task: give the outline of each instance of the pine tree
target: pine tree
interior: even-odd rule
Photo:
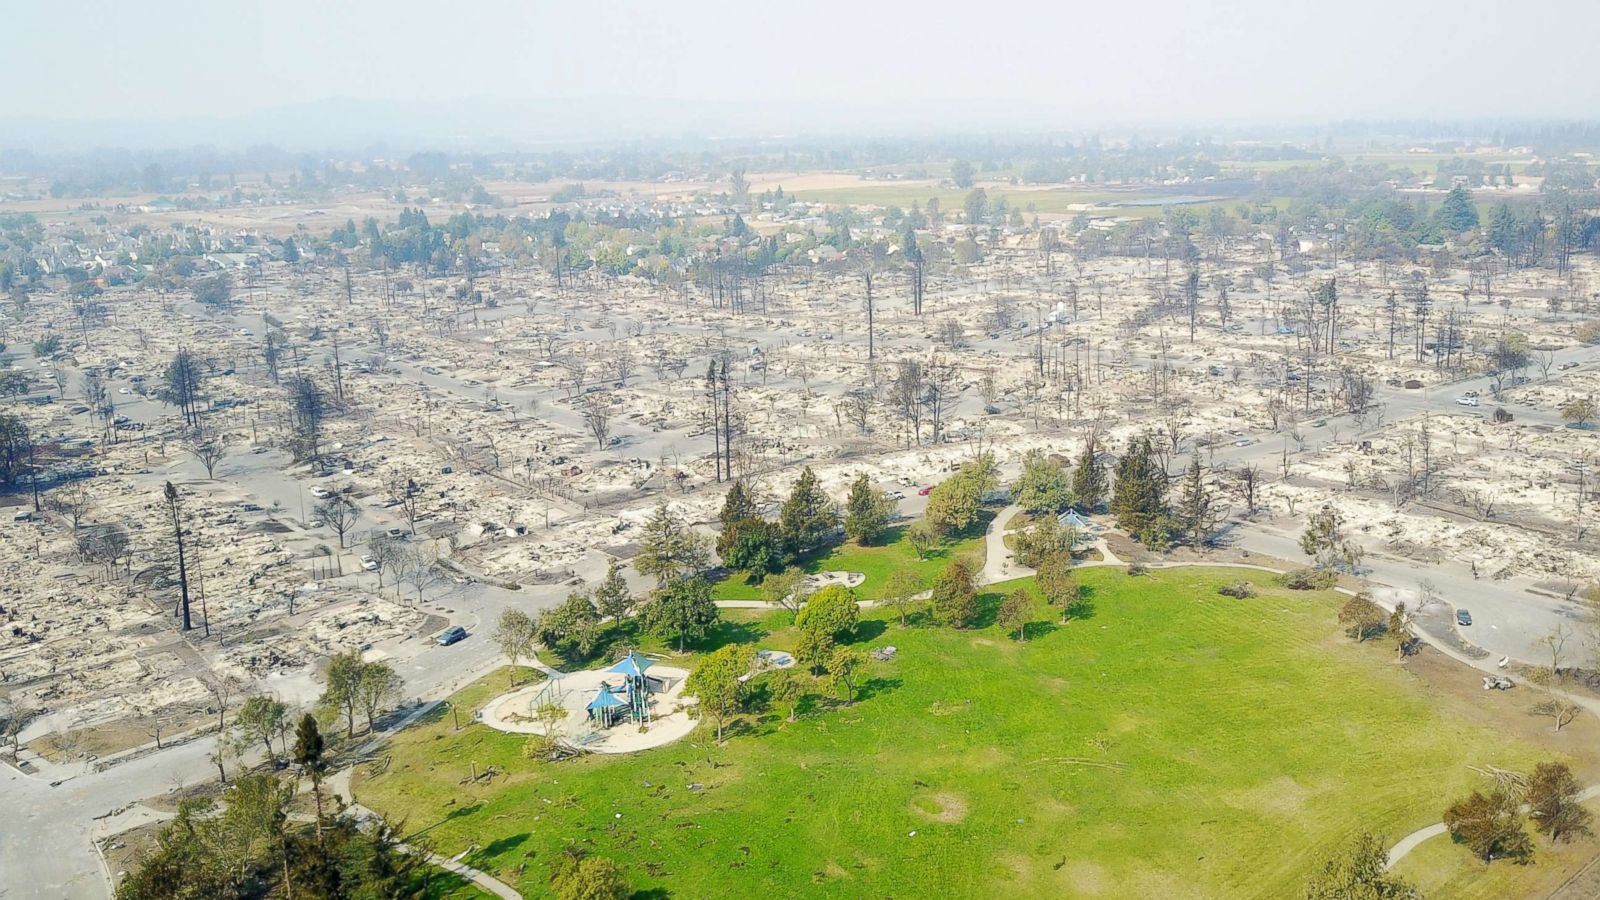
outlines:
[[[606,578],[595,588],[593,596],[595,605],[602,616],[617,619],[623,618],[629,614],[634,604],[634,598],[621,572],[621,565],[615,558],[609,562]]]
[[[779,524],[792,553],[802,554],[823,544],[838,526],[838,513],[834,504],[822,490],[812,469],[808,465],[802,472],[780,512]]]
[[[1163,546],[1170,534],[1170,513],[1166,498],[1167,474],[1156,466],[1151,439],[1144,437],[1133,440],[1126,454],[1119,458],[1111,505],[1118,526],[1137,539],[1151,546]]]
[[[1085,447],[1074,470],[1072,478],[1072,491],[1075,496],[1075,504],[1086,511],[1092,511],[1104,501],[1107,490],[1107,479],[1105,470],[1098,461],[1098,453],[1095,445],[1091,440]]]
[[[1216,524],[1215,501],[1203,475],[1198,457],[1192,459],[1184,480],[1184,485],[1178,514],[1179,524],[1189,545],[1198,548],[1209,539]]]
[[[890,502],[882,493],[872,488],[869,477],[863,473],[853,482],[846,503],[846,512],[844,520],[844,530],[847,538],[865,546],[877,539],[886,526],[892,513]]]
[[[1442,228],[1455,234],[1477,227],[1480,221],[1478,212],[1471,199],[1470,194],[1463,185],[1456,185],[1450,191],[1435,214],[1435,222]]]
[[[740,479],[735,479],[729,491],[725,496],[724,503],[719,514],[719,521],[722,528],[726,531],[733,523],[757,517],[758,511],[753,498]]]

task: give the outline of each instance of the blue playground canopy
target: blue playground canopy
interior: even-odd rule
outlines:
[[[630,652],[625,658],[619,661],[606,671],[609,673],[623,674],[631,678],[643,678],[645,670],[653,664],[647,659],[641,658]]]
[[[587,706],[589,712],[625,706],[625,702],[617,697],[608,685],[602,684],[597,691],[596,695]]]

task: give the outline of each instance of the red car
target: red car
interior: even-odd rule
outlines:
[[[919,496],[926,496],[930,494],[933,487],[932,485],[924,487],[918,491]]]

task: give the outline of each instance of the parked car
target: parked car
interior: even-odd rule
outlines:
[[[379,568],[376,560],[370,555],[364,555],[360,557],[360,563],[363,570],[368,571],[375,571]]]
[[[317,499],[327,499],[332,496],[332,492],[325,488],[317,487],[311,490],[311,495]]]
[[[1478,398],[1469,396],[1456,399],[1456,404],[1468,407],[1476,407],[1480,404]]]
[[[437,638],[437,644],[440,646],[449,646],[466,638],[467,634],[466,630],[461,626],[452,626],[439,634]]]
[[[934,487],[930,485],[922,488],[918,491],[918,496],[928,496],[931,492]]]
[[[1472,625],[1472,617],[1469,611],[1465,609],[1461,609],[1456,611],[1456,620],[1459,625],[1464,626],[1468,626]]]

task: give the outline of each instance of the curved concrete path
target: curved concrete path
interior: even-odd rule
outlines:
[[[989,523],[985,537],[985,558],[983,568],[978,572],[976,581],[980,584],[991,584],[1032,574],[1032,570],[1013,562],[1011,551],[1005,546],[1006,525],[1023,509],[1014,503],[1002,509]]]

